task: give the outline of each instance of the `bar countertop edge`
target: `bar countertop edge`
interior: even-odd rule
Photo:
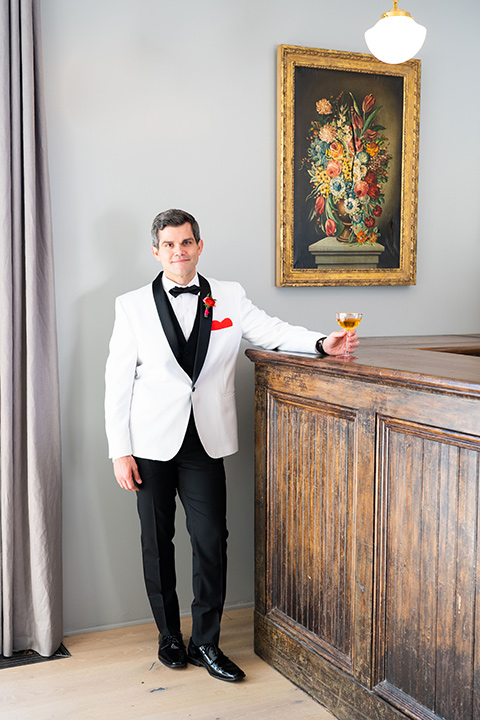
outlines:
[[[257,365],[287,365],[308,368],[316,372],[370,382],[403,386],[413,386],[417,389],[476,398],[480,397],[480,334],[374,337],[362,338],[354,357],[320,356],[316,354],[291,353],[253,348],[245,350],[247,357]]]

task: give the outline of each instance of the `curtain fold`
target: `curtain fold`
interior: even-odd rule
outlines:
[[[4,0],[0,5],[0,569],[0,652],[6,657],[19,650],[32,649],[44,656],[51,656],[62,642],[61,471],[58,377],[52,240],[40,28],[40,9],[38,0]]]

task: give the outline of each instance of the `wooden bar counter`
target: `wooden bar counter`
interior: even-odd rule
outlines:
[[[256,390],[256,563],[255,652],[343,720],[407,719],[480,720],[480,545],[479,541],[480,407],[480,335],[363,339],[355,360],[250,350],[246,354],[255,364]]]

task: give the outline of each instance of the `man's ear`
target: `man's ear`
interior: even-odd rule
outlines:
[[[151,247],[152,253],[154,256],[156,260],[160,262],[159,253],[158,255],[159,251],[158,248],[152,245]]]

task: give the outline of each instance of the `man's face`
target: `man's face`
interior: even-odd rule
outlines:
[[[158,248],[152,247],[152,251],[157,260],[162,264],[166,277],[180,285],[187,285],[194,278],[199,257],[203,249],[203,241],[200,239],[198,244],[196,243],[190,223],[176,227],[168,226],[158,232],[159,242]]]

